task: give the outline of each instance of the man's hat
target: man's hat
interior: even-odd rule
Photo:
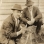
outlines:
[[[31,1],[33,0],[26,0],[26,4],[24,5],[28,6],[32,5],[34,2]]]
[[[21,5],[15,4],[11,10],[21,10],[22,11]]]

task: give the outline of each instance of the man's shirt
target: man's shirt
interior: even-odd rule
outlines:
[[[32,9],[28,8],[31,18],[32,21],[33,17],[33,12],[32,14],[33,8]]]

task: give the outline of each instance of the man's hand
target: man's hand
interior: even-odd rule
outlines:
[[[22,33],[23,35],[25,33],[27,29],[26,30],[26,26],[24,27],[20,26],[21,28],[21,30],[20,30]]]
[[[26,22],[30,25],[32,25],[35,21],[35,19],[31,19],[33,20]]]

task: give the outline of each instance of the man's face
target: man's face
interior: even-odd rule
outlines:
[[[19,18],[21,14],[21,11],[19,10],[13,10],[13,14],[15,18]]]
[[[29,5],[28,8],[30,11],[33,7],[33,5]]]

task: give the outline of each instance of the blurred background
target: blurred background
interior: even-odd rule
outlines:
[[[26,6],[25,7],[26,0],[0,0],[0,29],[3,22],[12,12],[11,8],[15,5],[13,4],[20,4],[22,7],[23,10]],[[44,24],[44,4],[44,0],[31,0],[34,2],[34,6],[37,6],[40,10],[42,13],[42,15],[43,19],[42,17],[43,24]],[[42,27],[44,28],[44,25],[41,25],[43,26]]]

